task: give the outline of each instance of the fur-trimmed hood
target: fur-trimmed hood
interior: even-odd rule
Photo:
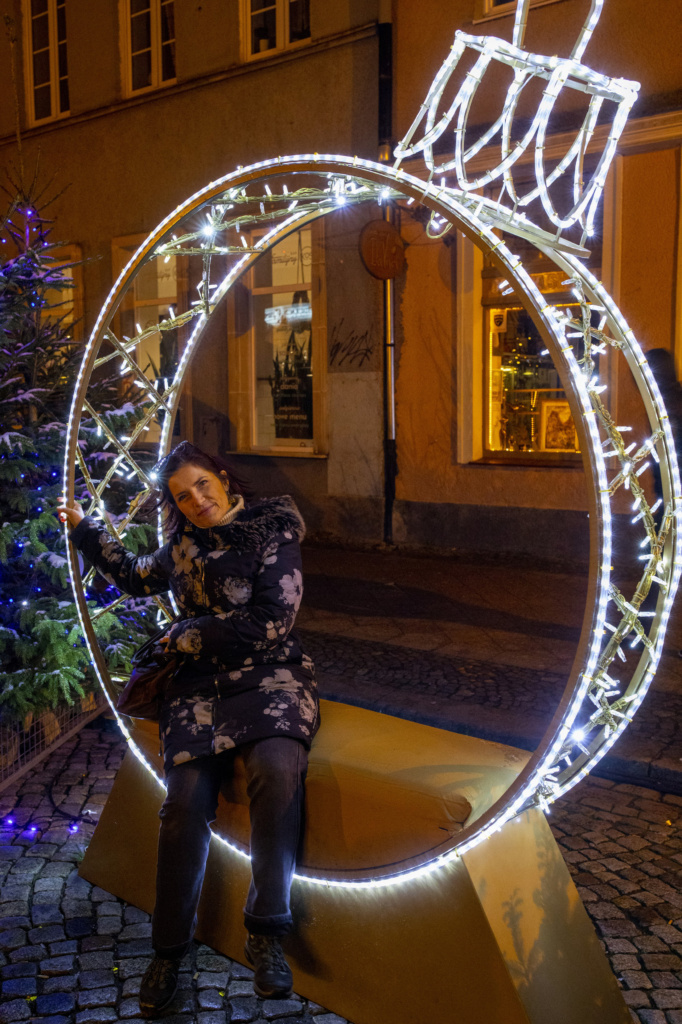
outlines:
[[[301,543],[306,533],[304,522],[294,501],[289,495],[263,499],[243,509],[233,521],[224,526],[198,531],[203,534],[218,533],[222,539],[229,538],[229,543],[239,551],[257,550],[265,546],[276,535],[290,530]]]

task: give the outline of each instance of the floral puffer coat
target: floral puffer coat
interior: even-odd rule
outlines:
[[[71,533],[71,541],[116,587],[136,597],[172,591],[184,619],[170,627],[167,651],[182,654],[181,663],[161,709],[160,726],[166,772],[176,764],[263,738],[278,736],[294,737],[309,747],[320,720],[314,667],[292,629],[303,592],[299,543],[306,529],[291,497],[266,499],[240,511],[228,525],[202,530],[188,523],[183,532],[153,554],[137,557],[127,551],[96,521],[86,516]]]

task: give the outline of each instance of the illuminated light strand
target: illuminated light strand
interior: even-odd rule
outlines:
[[[623,618],[617,628],[605,623],[614,634],[602,657],[602,675],[609,680],[603,668],[617,655],[625,659],[620,647],[626,636],[634,630],[636,636],[629,646],[633,648],[641,642],[650,653],[656,646],[646,632],[640,618],[646,616],[654,617],[656,613],[641,613],[639,606],[649,591],[651,582],[658,582],[666,594],[676,582],[668,576],[661,578],[655,572],[666,572],[660,556],[668,538],[674,515],[669,508],[657,535],[653,512],[662,503],[659,499],[650,510],[642,489],[637,485],[637,492],[633,509],[641,509],[632,524],[644,519],[646,535],[640,546],[647,543],[652,549],[652,556],[645,556],[647,565],[631,603],[626,600],[615,587],[611,586],[611,596],[623,614]],[[633,707],[626,716],[623,709],[628,704],[640,701],[644,694],[636,692],[620,696],[618,689],[600,693],[598,700],[592,692],[590,696],[599,707],[598,712],[590,717],[589,728],[603,727],[606,739],[616,738],[635,712]],[[616,427],[604,407],[599,403],[597,410],[609,435],[604,443],[612,443],[616,452],[624,469],[615,479],[616,485],[609,488],[613,493],[627,476],[632,484],[632,465],[654,450],[656,443],[664,437],[664,429],[657,430],[640,447],[634,457],[631,453],[636,444],[625,447],[620,433],[630,428]],[[591,373],[593,368],[590,359],[590,332],[585,321],[585,357],[583,361],[586,372]],[[582,301],[584,321],[591,311],[604,308],[594,303]],[[673,450],[672,466],[673,488],[678,486],[673,482],[677,472]],[[607,690],[597,676],[592,686]],[[644,685],[648,687],[652,674],[645,672]],[[578,746],[588,755],[581,734]],[[666,419],[661,406],[657,410],[660,419]],[[618,700],[609,705],[607,697],[617,696]],[[641,474],[648,462],[636,472],[635,476]],[[626,329],[630,341],[635,342],[630,331]],[[638,685],[635,679],[630,685],[630,689]],[[638,365],[642,367],[643,359],[638,358]],[[660,655],[660,649],[655,655],[656,661]],[[600,756],[605,752],[602,744]]]
[[[196,333],[196,332],[195,331],[195,333]]]
[[[169,412],[169,408],[163,397],[145,374],[143,369],[136,363],[130,353],[109,328],[106,333],[105,337],[122,355],[126,367],[125,374],[131,373],[135,377],[136,381],[150,396],[156,405]],[[142,332],[135,337],[136,344],[150,333],[157,333],[156,330]]]
[[[85,483],[93,498],[93,507],[103,508],[101,498],[114,474],[119,472],[119,468],[122,462],[126,461],[130,462],[127,455],[120,453],[97,485],[93,483],[86,468],[83,456],[79,449],[78,455],[79,467],[84,477]],[[125,443],[121,437],[119,440],[128,454],[137,439],[147,428],[152,419],[156,416],[159,406],[153,404],[146,409],[145,415],[137,423],[133,432]],[[132,468],[132,474],[126,474],[127,480],[137,475],[145,489],[144,495],[138,495],[134,503],[135,509],[142,498],[151,492],[149,483],[139,476],[136,463]],[[131,517],[121,529],[125,529]]]
[[[532,800],[537,790],[546,806],[570,781],[586,774],[581,765],[564,752],[562,763],[572,770],[570,777],[556,770],[556,760],[588,693],[613,692],[603,676],[598,687],[595,681],[601,645],[601,633],[597,630],[589,648],[587,665],[581,674],[568,712],[548,749],[527,780],[478,830],[474,827],[451,853],[409,872],[403,872],[385,879],[339,881],[304,878],[312,884],[335,884],[350,887],[398,884],[443,866],[500,828]],[[495,235],[482,218],[486,215],[480,204],[478,211],[465,203],[458,203],[455,196],[439,192],[406,174],[401,170],[400,185],[408,191],[409,200],[422,196],[430,204],[436,204],[446,219],[452,214],[457,222],[469,223],[476,229],[485,245],[494,250],[507,267],[509,276],[516,286],[527,292],[546,325],[558,352],[575,380],[584,421],[592,446],[602,451],[603,440],[597,432],[597,418],[592,402],[599,397],[587,387],[594,374],[586,375],[583,367],[579,366],[565,337],[566,325],[571,319],[552,307],[547,307],[521,263]],[[610,598],[608,589],[611,554],[609,483],[603,458],[595,457],[598,491],[604,519],[602,552],[600,558],[598,601],[596,626],[605,621],[606,606]],[[192,348],[201,334],[212,311],[255,254],[243,254],[215,291],[208,314],[199,316],[192,335],[194,342],[187,345],[181,360],[186,366]],[[633,715],[640,698],[630,696],[627,714],[616,707],[606,712],[609,719],[602,730],[604,734],[608,731],[601,748],[592,755],[591,764]],[[317,156],[317,162],[363,168],[366,173],[375,175],[383,188],[391,178],[386,167],[357,159]],[[282,158],[242,170],[240,174],[255,174],[261,168],[266,171],[289,164],[301,164],[305,157]],[[189,211],[191,201],[164,222],[164,231],[180,221],[185,209]],[[163,233],[159,227],[137,252],[141,255],[160,239]],[[165,446],[170,438],[171,416],[164,416],[162,442]],[[100,320],[110,317],[117,294],[115,289],[101,315]],[[274,241],[287,230],[274,228],[269,241]],[[124,274],[119,280],[119,289],[131,282],[131,272],[126,283]],[[98,670],[102,667],[93,648],[89,648]],[[664,437],[663,453],[667,467],[669,451]],[[624,333],[624,344],[630,347],[635,340]],[[564,251],[562,259],[572,269],[570,255]],[[86,369],[82,369],[78,386],[82,388]],[[208,197],[209,190],[205,190],[194,199]],[[178,399],[177,389],[171,403],[174,409]],[[599,722],[591,716],[592,727],[597,729]],[[293,230],[297,224],[295,216],[289,226]],[[638,363],[637,372],[646,375],[646,368],[641,369]],[[69,424],[75,423],[80,405]],[[667,596],[661,609],[670,605]],[[595,708],[597,715],[605,713],[601,708]],[[263,252],[270,242],[265,242],[260,248]],[[554,257],[561,250],[553,250],[549,253]],[[376,195],[381,196],[381,188],[376,186]],[[656,650],[660,651],[660,641],[656,639]],[[393,177],[394,185],[398,182],[397,172]],[[656,624],[664,625],[663,615]],[[584,268],[579,268],[577,275],[584,274]],[[315,214],[312,210],[307,216],[309,220]],[[652,676],[647,672],[646,683]],[[91,355],[91,348],[83,365]]]
[[[86,400],[84,403],[84,407],[92,418],[101,428],[104,434],[119,452],[122,457],[137,474],[140,479],[150,488],[151,482],[144,471],[132,456],[127,445],[121,442],[113,431]]]
[[[561,231],[580,221],[583,227],[583,239],[593,234],[595,214],[618,142],[639,89],[638,83],[601,75],[581,63],[582,56],[601,14],[603,0],[593,0],[590,11],[569,58],[547,57],[521,49],[527,21],[528,0],[518,0],[512,44],[496,37],[471,35],[458,31],[450,51],[438,72],[410,128],[395,150],[396,169],[405,158],[422,154],[430,172],[444,174],[454,169],[459,188],[464,191],[475,191],[501,178],[516,215],[517,209],[539,199],[547,216]],[[591,98],[582,125],[568,151],[549,175],[545,177],[543,151],[550,117],[560,93],[565,88],[586,92]],[[502,113],[474,144],[464,151],[467,122],[476,93],[492,60],[513,68],[514,79],[506,95]],[[603,152],[587,187],[583,186],[584,158],[605,99],[617,105]],[[536,113],[522,138],[513,142],[513,122],[524,87],[534,78],[547,79],[547,85]],[[516,193],[511,170],[534,140],[536,187],[520,197]],[[446,87],[467,49],[477,51],[479,55],[472,69],[466,72],[462,83],[448,109],[438,119],[438,110]],[[573,165],[573,207],[565,217],[559,215],[551,199],[549,188]],[[465,166],[473,157],[500,136],[500,159],[494,168],[474,179],[468,179]],[[456,117],[455,152],[453,159],[435,163],[433,146]],[[423,121],[424,133],[417,141],[412,141]]]
[[[609,507],[604,498],[607,490],[603,462],[598,468],[600,484],[599,492],[604,502],[603,512],[605,524],[603,540],[603,552],[601,563],[601,570],[604,575],[610,571],[610,546],[611,540]],[[574,698],[576,702],[566,719],[550,754],[556,751],[563,737],[567,732],[581,699],[584,695],[586,684],[589,680],[590,672],[584,673],[582,686]],[[551,307],[545,306],[539,293],[535,290],[538,302],[541,306],[541,312],[552,319],[550,325],[559,328],[566,322],[567,318]],[[592,411],[589,407],[589,399],[584,395],[585,408],[584,412],[591,430],[595,432]],[[570,360],[572,354],[569,346],[563,343],[560,334],[557,338],[561,352]],[[523,287],[527,290],[534,291],[534,285],[526,272],[522,271],[525,278]],[[604,587],[599,603],[599,613],[603,616],[607,599],[604,595]],[[588,666],[593,666],[599,649],[593,645]],[[519,261],[512,257],[512,264],[517,271],[519,268]],[[575,360],[571,371],[575,378],[576,372]],[[599,441],[598,437],[594,436],[592,441]],[[598,627],[594,636],[599,635]],[[496,247],[501,248],[498,242]]]

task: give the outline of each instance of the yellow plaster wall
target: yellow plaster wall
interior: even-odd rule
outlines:
[[[675,315],[675,289],[677,269],[677,242],[679,194],[679,149],[665,149],[628,156],[623,159],[623,197],[620,308],[645,351],[654,348],[674,349]],[[616,413],[618,422],[633,427],[633,436],[645,436],[648,430],[644,410],[632,377],[622,356],[611,353],[617,364],[617,380]],[[626,491],[616,497],[615,509],[626,512],[631,501]],[[642,479],[653,501],[653,481],[648,472]]]
[[[659,347],[672,348],[674,325],[674,308],[677,220],[674,215],[678,205],[679,149],[665,149],[628,156],[623,160],[623,207],[620,305],[639,341],[647,349]]]
[[[404,216],[400,230],[406,243],[407,271],[404,279],[399,314],[403,338],[399,353],[396,384],[399,474],[397,481],[397,497],[401,499],[431,501],[453,500],[441,496],[448,493],[454,452],[453,419],[454,376],[453,321],[455,307],[450,249],[441,243],[432,243],[419,223]]]

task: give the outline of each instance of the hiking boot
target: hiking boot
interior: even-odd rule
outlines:
[[[168,959],[155,955],[141,981],[139,996],[139,1004],[142,1017],[149,1018],[157,1016],[170,1006],[176,992],[181,958]]]
[[[247,960],[254,968],[254,978],[253,985],[255,993],[263,998],[286,998],[291,995],[293,982],[292,973],[285,959],[278,937],[249,933],[244,949]]]

